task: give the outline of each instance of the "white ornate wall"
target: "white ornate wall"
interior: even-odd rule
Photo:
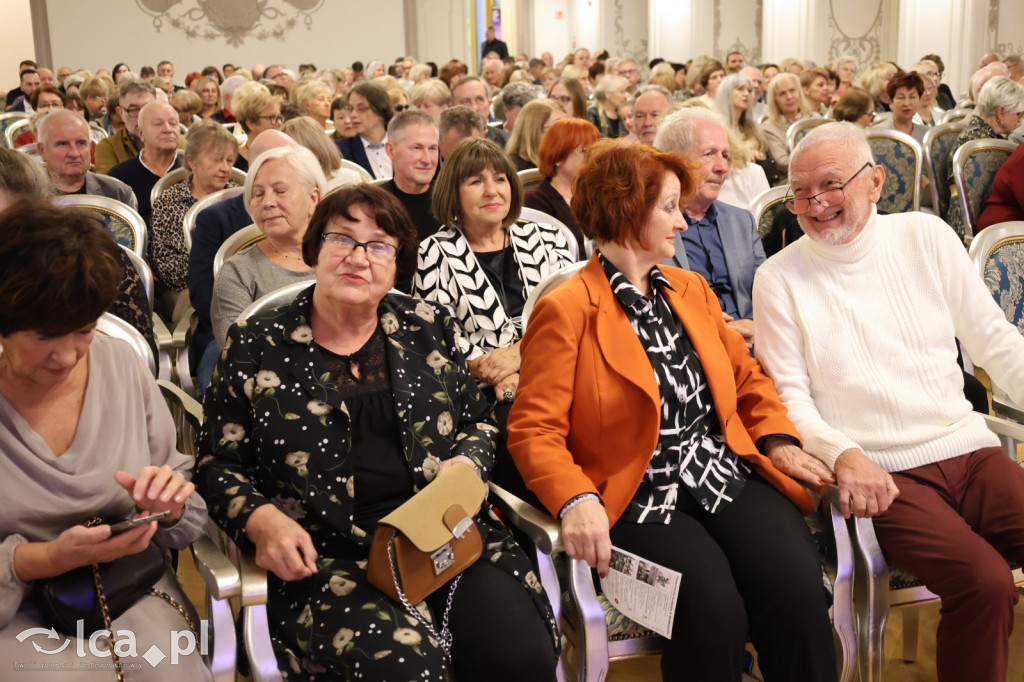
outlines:
[[[100,67],[111,69],[116,62],[127,62],[133,70],[168,58],[174,62],[179,82],[188,70],[200,70],[204,65],[230,62],[245,65],[278,62],[294,67],[306,61],[321,66],[342,66],[357,60],[381,59],[390,62],[406,52],[405,14],[402,0],[375,0],[369,3],[332,0],[267,0],[260,4],[248,0],[135,0],[33,0],[45,4],[49,27],[48,33],[53,62],[93,70]],[[421,0],[447,11],[449,0]]]

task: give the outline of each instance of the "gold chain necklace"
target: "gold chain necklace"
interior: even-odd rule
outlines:
[[[270,237],[267,237],[266,240],[274,251],[283,258],[302,262],[302,257],[293,256],[283,252],[278,249]]]

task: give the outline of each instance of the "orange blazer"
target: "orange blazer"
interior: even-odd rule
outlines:
[[[595,255],[579,273],[541,299],[531,315],[521,346],[522,361],[520,381],[508,423],[508,447],[525,482],[553,516],[578,494],[590,492],[600,495],[613,526],[625,510],[638,487],[657,444],[660,418],[660,393],[651,364]],[[813,502],[801,485],[775,468],[754,446],[762,436],[780,433],[799,438],[773,385],[748,350],[741,336],[725,325],[717,299],[701,276],[674,267],[660,266],[676,291],[666,291],[668,302],[685,329],[702,364],[727,445],[763,477],[796,504],[805,515],[813,510]]]

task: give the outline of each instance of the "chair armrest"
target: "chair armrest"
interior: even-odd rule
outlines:
[[[499,486],[493,482],[489,482],[491,501],[505,514],[508,520],[531,539],[539,551],[545,554],[552,555],[564,551],[560,533],[560,523],[545,512],[537,509]]]
[[[983,415],[989,429],[998,435],[1009,437],[1018,443],[1024,442],[1024,425],[1000,417],[989,415]]]
[[[209,528],[190,545],[196,569],[203,580],[211,597],[218,600],[239,596],[242,592],[241,578],[238,570],[216,544],[209,534],[210,532],[219,532],[214,525],[213,530]]]
[[[154,333],[157,343],[158,349],[165,350],[173,348],[173,338],[165,323],[160,316],[154,313],[152,316],[152,322]]]
[[[234,550],[241,579],[241,606],[265,605],[267,601],[268,588],[267,571],[256,564],[253,554],[242,551],[235,546]]]
[[[177,323],[173,333],[173,341],[174,347],[181,348],[185,347],[187,335],[196,319],[195,311],[190,307]]]

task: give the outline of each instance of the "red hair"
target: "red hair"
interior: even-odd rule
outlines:
[[[598,141],[601,136],[597,127],[587,120],[575,117],[567,117],[557,121],[543,134],[538,154],[538,169],[545,177],[550,178],[555,175],[557,164],[563,162],[571,152],[580,147],[588,147]]]
[[[698,183],[694,164],[681,155],[664,152],[647,145],[618,140],[602,139],[592,146],[586,162],[574,182],[571,209],[579,223],[584,235],[600,243],[613,242],[623,246],[640,245],[644,247],[644,231],[655,204],[659,198],[666,172],[675,175],[680,181],[680,208],[684,207],[695,195]]]

